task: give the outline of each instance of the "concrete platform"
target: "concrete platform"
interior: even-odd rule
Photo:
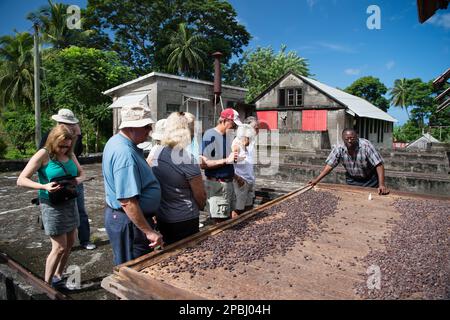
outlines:
[[[37,192],[15,186],[19,171],[12,172],[0,173],[0,251],[5,253],[24,266],[36,275],[43,279],[46,257],[50,250],[50,240],[44,233],[38,221],[39,213],[38,207],[31,204],[31,199],[36,197]],[[103,218],[104,196],[103,179],[101,173],[101,163],[82,165],[88,177],[94,177],[94,179],[85,183],[85,195],[87,211],[91,220],[91,239],[97,245],[97,249],[90,251],[81,249],[77,243],[70,257],[68,265],[75,265],[81,268],[81,289],[68,295],[74,299],[115,299],[115,297],[100,287],[100,283],[103,278],[111,274],[113,267],[112,253],[104,226]],[[259,194],[269,198],[273,198],[299,188],[317,172],[304,168],[306,174],[300,175],[298,170],[293,170],[287,167],[272,176],[258,176],[257,181],[257,189]],[[209,225],[207,216],[204,212],[201,216],[201,223]],[[342,170],[338,169],[332,174],[343,175]],[[450,181],[444,180],[445,185],[450,187]],[[314,170],[320,170],[320,166],[316,166]],[[337,176],[330,176],[331,181]],[[404,173],[402,178],[407,179]]]
[[[43,278],[45,266],[45,260],[50,250],[51,246],[49,237],[45,235],[38,220],[39,208],[29,202],[38,194],[34,191],[17,187],[16,182],[19,172],[0,173],[0,250],[24,266],[37,276]],[[91,240],[96,243],[98,249],[90,251],[82,249],[76,244],[70,257],[68,265],[75,265],[81,268],[81,289],[69,295],[74,299],[110,299],[115,298],[102,289],[99,284],[103,277],[109,274],[113,268],[112,255],[107,235],[104,230],[103,219],[103,206],[104,202],[103,179],[101,175],[101,164],[83,165],[88,177],[95,177],[95,179],[85,183],[85,194],[87,211],[91,220]]]

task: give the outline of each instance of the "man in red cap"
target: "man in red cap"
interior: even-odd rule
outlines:
[[[221,112],[216,127],[207,130],[203,135],[202,144],[203,155],[200,157],[201,161],[200,167],[205,170],[207,195],[208,198],[206,208],[213,220],[217,222],[230,218],[234,196],[233,187],[234,168],[233,164],[237,158],[237,153],[231,152],[231,144],[234,138],[233,133],[237,126],[242,124],[237,111],[231,108],[227,108]]]

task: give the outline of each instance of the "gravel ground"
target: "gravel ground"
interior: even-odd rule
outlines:
[[[372,251],[363,260],[367,267],[372,266],[379,267],[381,281],[377,287],[375,281],[371,283],[360,283],[356,285],[357,293],[366,299],[450,299],[450,209],[447,202],[434,200],[412,200],[400,199],[395,201],[393,205],[401,214],[400,220],[395,224],[390,235],[384,238],[385,251]]]

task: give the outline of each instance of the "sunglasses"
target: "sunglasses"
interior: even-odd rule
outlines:
[[[58,148],[63,149],[68,149],[72,147],[70,146],[60,145],[62,146],[58,146]]]
[[[152,125],[150,124],[143,127],[143,128],[147,130],[151,130],[152,129]]]

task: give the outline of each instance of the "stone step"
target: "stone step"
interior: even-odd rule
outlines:
[[[385,169],[394,171],[409,172],[425,173],[446,174],[450,172],[450,168],[447,162],[440,160],[441,161],[431,160],[424,160],[412,159],[404,160],[388,158],[384,158],[385,162]],[[324,165],[327,157],[323,156],[316,156],[296,154],[280,154],[280,163],[285,164],[321,165]]]
[[[410,173],[391,171],[386,171],[386,183],[388,187],[394,190],[413,192],[426,194],[447,196],[450,195],[450,176],[442,174]],[[281,183],[292,183],[305,184],[310,180],[318,176],[323,168],[323,165],[309,165],[287,164],[283,164],[271,168],[259,166],[255,166],[255,171],[258,185],[258,179],[268,180],[269,179],[277,181]],[[324,183],[346,184],[345,179],[345,170],[340,166],[332,171],[328,176],[323,179]]]
[[[449,152],[442,151],[424,152],[411,152],[388,150],[379,150],[380,153],[386,160],[391,158],[397,161],[416,161],[414,160],[426,161],[449,162]],[[289,149],[280,149],[278,153],[285,155],[300,155],[323,158],[326,158],[332,150],[317,150],[314,152],[307,152],[299,150]]]

